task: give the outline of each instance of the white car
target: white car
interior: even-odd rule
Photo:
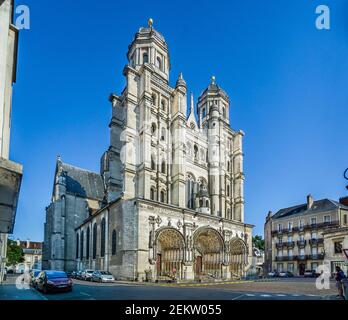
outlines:
[[[105,283],[110,282],[114,282],[115,280],[114,276],[111,273],[107,271],[102,271],[96,270],[98,271],[94,271],[92,277],[92,281]]]
[[[94,270],[85,270],[81,275],[83,280],[90,281],[92,280],[92,278]]]

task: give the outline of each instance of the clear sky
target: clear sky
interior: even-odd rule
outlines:
[[[61,155],[64,162],[99,172],[100,157],[108,146],[108,125],[111,113],[108,97],[111,92],[120,93],[125,83],[122,71],[126,61],[127,48],[139,27],[146,26],[148,17],[153,17],[155,28],[164,35],[169,46],[172,66],[170,82],[173,86],[181,70],[190,90],[194,93],[196,99],[209,83],[211,75],[215,75],[217,84],[227,91],[231,100],[231,124],[234,129],[241,129],[246,133],[244,142],[245,162],[245,221],[255,225],[254,233],[262,235],[265,216],[269,210],[276,211],[281,208],[305,202],[307,194],[312,193],[315,199],[324,198],[337,199],[346,194],[343,172],[348,165],[347,131],[348,113],[348,0],[265,0],[201,1],[199,3],[179,0],[170,2],[156,1],[67,0],[53,1],[22,0],[15,3],[28,5],[31,11],[31,29],[20,32],[17,82],[14,88],[12,123],[11,159],[24,164],[24,173],[15,226],[14,238],[43,240],[43,226],[45,218],[45,207],[49,205],[52,192],[56,156]],[[318,30],[315,26],[315,7],[325,3],[331,10],[331,30]]]

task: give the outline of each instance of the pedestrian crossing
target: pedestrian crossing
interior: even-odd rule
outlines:
[[[301,298],[305,299],[311,297],[311,298],[315,298],[315,297],[319,298],[321,297],[316,295],[310,294],[290,294],[272,293],[247,293],[243,295],[245,296],[244,297],[254,298],[256,299],[261,298],[259,299],[270,298],[268,299],[277,298],[286,298],[284,299],[291,298]]]

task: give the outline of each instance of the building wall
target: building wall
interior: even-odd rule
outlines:
[[[299,215],[292,217],[277,219],[268,218],[265,227],[265,264],[267,268],[266,272],[273,270],[280,270],[291,271],[296,274],[300,274],[300,264],[304,264],[304,269],[316,269],[316,266],[323,264],[325,260],[330,259],[330,252],[331,248],[326,242],[323,236],[323,232],[328,228],[333,228],[341,226],[348,226],[344,222],[344,215],[348,213],[344,210],[338,208],[334,210],[304,215]],[[311,218],[316,218],[319,227],[313,228],[309,226],[311,222]],[[329,216],[331,223],[324,226],[322,225],[325,216]],[[290,221],[295,231],[288,233],[288,225]],[[306,226],[303,231],[299,231],[300,221]],[[282,232],[277,232],[280,224],[282,227]],[[312,237],[316,237],[318,241],[314,242]],[[293,244],[289,246],[286,244],[291,241]],[[306,245],[300,244],[303,239]],[[292,255],[289,255],[289,250],[292,251]],[[305,257],[300,259],[301,255]]]

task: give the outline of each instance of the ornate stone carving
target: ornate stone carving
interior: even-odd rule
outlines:
[[[180,230],[182,226],[183,225],[181,221],[179,220],[178,219],[177,226]]]
[[[160,226],[162,222],[162,218],[161,220],[160,216],[157,216],[156,220],[154,221],[156,222],[158,226]]]

